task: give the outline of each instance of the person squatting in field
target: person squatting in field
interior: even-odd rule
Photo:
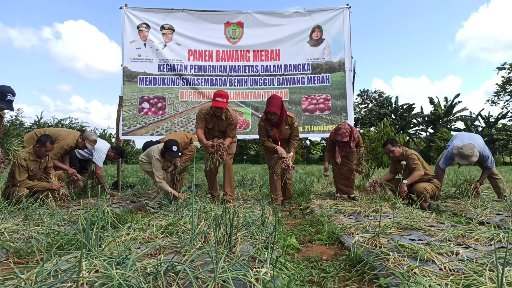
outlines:
[[[177,178],[173,176],[173,172],[180,168],[180,160],[182,154],[178,140],[171,139],[159,144],[155,145],[149,148],[139,156],[139,166],[155,183],[157,190],[156,200],[169,195],[174,196],[181,200],[185,200],[187,197],[179,190]]]
[[[71,168],[76,170],[79,175],[83,177],[89,172],[94,171],[94,175],[97,183],[104,189],[106,193],[112,197],[117,195],[111,191],[107,185],[104,177],[103,166],[105,160],[114,161],[125,158],[125,149],[121,146],[112,146],[106,141],[100,138],[98,138],[94,149],[74,149],[69,155],[69,163]]]
[[[435,176],[442,186],[446,168],[455,162],[461,165],[467,165],[476,164],[481,168],[481,173],[478,179],[473,185],[473,192],[475,196],[480,196],[481,192],[480,187],[487,178],[491,186],[499,199],[506,199],[507,193],[504,182],[502,177],[496,168],[495,161],[490,150],[486,145],[482,137],[473,133],[461,132],[452,136],[445,149],[437,160],[435,167]]]
[[[46,134],[41,134],[36,140],[34,144],[23,150],[14,160],[9,171],[5,185],[1,195],[4,200],[10,201],[17,203],[29,198],[34,199],[50,199],[52,195],[64,187],[59,182],[63,182],[64,178],[63,172],[55,172],[53,168],[53,163],[50,156],[54,149],[55,140],[50,135]]]
[[[83,133],[74,130],[62,128],[41,128],[28,133],[24,137],[24,143],[25,147],[29,147],[35,144],[37,138],[44,134],[51,135],[55,142],[54,148],[50,155],[51,161],[52,159],[54,169],[66,171],[73,181],[80,181],[84,178],[78,174],[77,171],[69,166],[69,153],[75,149],[94,149],[98,136],[93,132],[87,131]]]
[[[182,156],[179,161],[180,169],[187,169],[193,157],[196,152],[196,147],[194,146],[194,142],[197,142],[197,137],[191,133],[187,132],[174,132],[169,134],[158,140],[150,140],[145,142],[142,147],[143,152],[155,145],[166,142],[166,140],[173,139],[179,142],[179,146],[182,152]],[[186,179],[186,173],[180,173],[179,178],[180,180],[178,184],[179,190],[183,189],[185,187]],[[175,174],[180,171],[174,171]]]
[[[371,181],[371,185],[378,185],[385,182],[390,186],[391,191],[398,191],[399,196],[403,199],[410,200],[412,195],[416,196],[416,201],[419,202],[419,208],[423,210],[429,210],[431,201],[439,200],[441,188],[440,182],[434,178],[434,173],[431,168],[417,152],[403,146],[394,138],[389,138],[382,144],[385,154],[389,157],[391,161],[388,173]]]
[[[280,96],[273,94],[267,99],[265,110],[258,123],[258,131],[259,141],[263,148],[264,152],[264,158],[269,170],[269,179],[272,202],[276,204],[284,204],[291,201],[292,197],[292,183],[293,161],[295,158],[295,152],[299,143],[299,137],[298,122],[296,116],[285,108],[283,100]]]
[[[217,176],[220,164],[223,163],[223,195],[224,201],[231,203],[235,198],[234,176],[233,169],[233,158],[236,151],[237,141],[236,133],[237,129],[238,117],[234,111],[228,108],[229,94],[225,91],[219,90],[214,92],[211,105],[200,109],[196,115],[196,133],[199,143],[206,148],[205,163],[205,174],[208,186],[209,193],[214,200],[220,200],[220,195],[217,180]]]
[[[362,138],[357,130],[350,124],[345,122],[336,126],[329,135],[326,142],[326,149],[324,155],[324,176],[328,177],[329,162],[332,166],[333,178],[337,195],[346,195],[348,200],[356,201],[355,188],[355,177],[356,171],[363,169],[362,155],[364,151],[364,144]]]

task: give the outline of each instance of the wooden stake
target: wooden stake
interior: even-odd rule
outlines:
[[[116,123],[116,145],[122,145],[122,141],[120,135],[121,135],[120,130],[120,125],[123,102],[123,97],[121,94],[119,97],[117,110]],[[117,171],[118,191],[120,194],[122,185],[121,178],[121,170],[122,160],[118,158],[117,163]]]

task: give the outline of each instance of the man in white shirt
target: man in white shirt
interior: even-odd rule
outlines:
[[[70,166],[76,170],[81,176],[89,172],[89,165],[94,164],[95,177],[99,185],[111,196],[115,195],[109,189],[105,182],[103,170],[103,164],[105,160],[116,160],[124,158],[125,154],[125,149],[120,146],[112,146],[107,142],[99,137],[93,151],[89,149],[81,150],[75,150],[69,155]]]

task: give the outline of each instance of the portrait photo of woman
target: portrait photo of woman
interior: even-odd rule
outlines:
[[[328,41],[324,38],[324,34],[323,29],[321,25],[317,24],[317,25],[313,26],[309,34],[309,39],[307,40],[307,44],[305,48],[305,52],[304,52],[306,60],[315,61],[326,61],[331,60],[331,47]]]

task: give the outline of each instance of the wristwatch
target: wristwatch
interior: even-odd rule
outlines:
[[[404,179],[403,181],[402,179],[402,184],[403,184],[407,185],[408,183],[408,181]]]

